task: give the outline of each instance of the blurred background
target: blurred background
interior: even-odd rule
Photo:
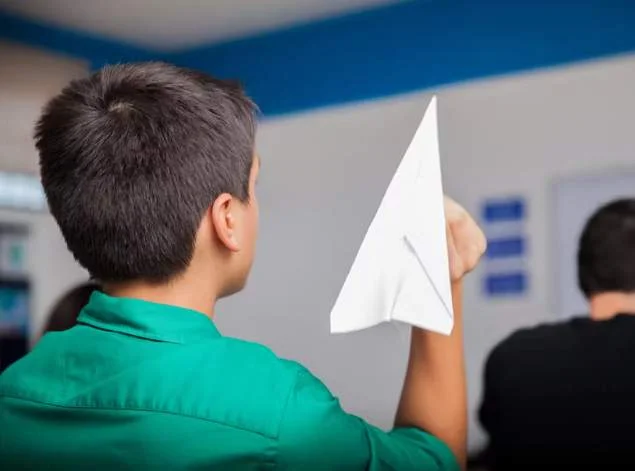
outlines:
[[[324,380],[349,410],[384,428],[391,425],[406,364],[406,334],[391,325],[345,336],[329,335],[329,312],[377,206],[433,94],[439,97],[440,141],[445,190],[481,220],[491,247],[483,264],[466,285],[465,313],[470,409],[470,450],[479,451],[486,441],[474,415],[481,396],[483,362],[493,346],[519,327],[564,319],[587,311],[576,285],[575,249],[584,220],[602,203],[619,196],[635,196],[635,134],[632,123],[635,106],[635,3],[627,0],[548,1],[442,0],[416,1],[364,0],[180,0],[0,0],[0,364],[7,365],[38,337],[48,309],[65,290],[88,277],[74,262],[47,210],[38,179],[37,155],[32,142],[33,125],[43,104],[71,79],[83,76],[107,63],[146,60],[164,60],[242,81],[263,112],[257,147],[263,162],[260,185],[262,225],[258,259],[248,290],[220,306],[218,322],[225,334],[263,342],[281,355],[302,361]]]

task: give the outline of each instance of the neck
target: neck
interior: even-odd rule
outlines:
[[[631,313],[635,314],[635,293],[615,292],[606,292],[594,295],[589,299],[590,305],[590,315],[593,320],[607,320],[612,318],[621,313]]]
[[[214,307],[217,300],[217,296],[214,290],[210,289],[213,283],[207,283],[200,277],[193,277],[187,273],[166,283],[154,284],[141,281],[119,284],[108,284],[104,285],[104,291],[111,296],[135,299],[156,303],[180,307],[199,312],[211,318],[214,316]]]

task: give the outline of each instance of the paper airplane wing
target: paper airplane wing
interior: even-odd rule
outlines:
[[[392,320],[399,321],[448,335],[452,329],[453,321],[442,188],[438,144],[436,98],[433,98],[419,127],[390,184],[366,235],[331,313],[331,332],[338,333],[359,330]]]

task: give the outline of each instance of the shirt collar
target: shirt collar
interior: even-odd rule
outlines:
[[[78,319],[79,323],[89,325],[104,330],[122,333],[141,338],[157,341],[183,344],[221,336],[213,322],[205,315],[196,311],[174,306],[159,304],[133,299],[112,297],[100,292],[94,292]]]

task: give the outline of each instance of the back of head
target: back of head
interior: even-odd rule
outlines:
[[[204,213],[219,194],[228,193],[241,200],[248,199],[249,174],[252,165],[255,133],[255,107],[238,86],[189,70],[162,63],[142,63],[106,67],[90,77],[73,82],[48,104],[36,128],[36,143],[39,151],[42,181],[52,214],[58,222],[69,249],[78,261],[95,279],[105,283],[117,283],[138,280],[161,282],[169,280],[186,269],[193,255],[196,233]]]
[[[609,203],[598,210],[589,220],[584,229],[580,240],[578,254],[578,278],[580,288],[587,298],[606,292],[617,292],[628,293],[635,292],[635,199],[623,199]]]

